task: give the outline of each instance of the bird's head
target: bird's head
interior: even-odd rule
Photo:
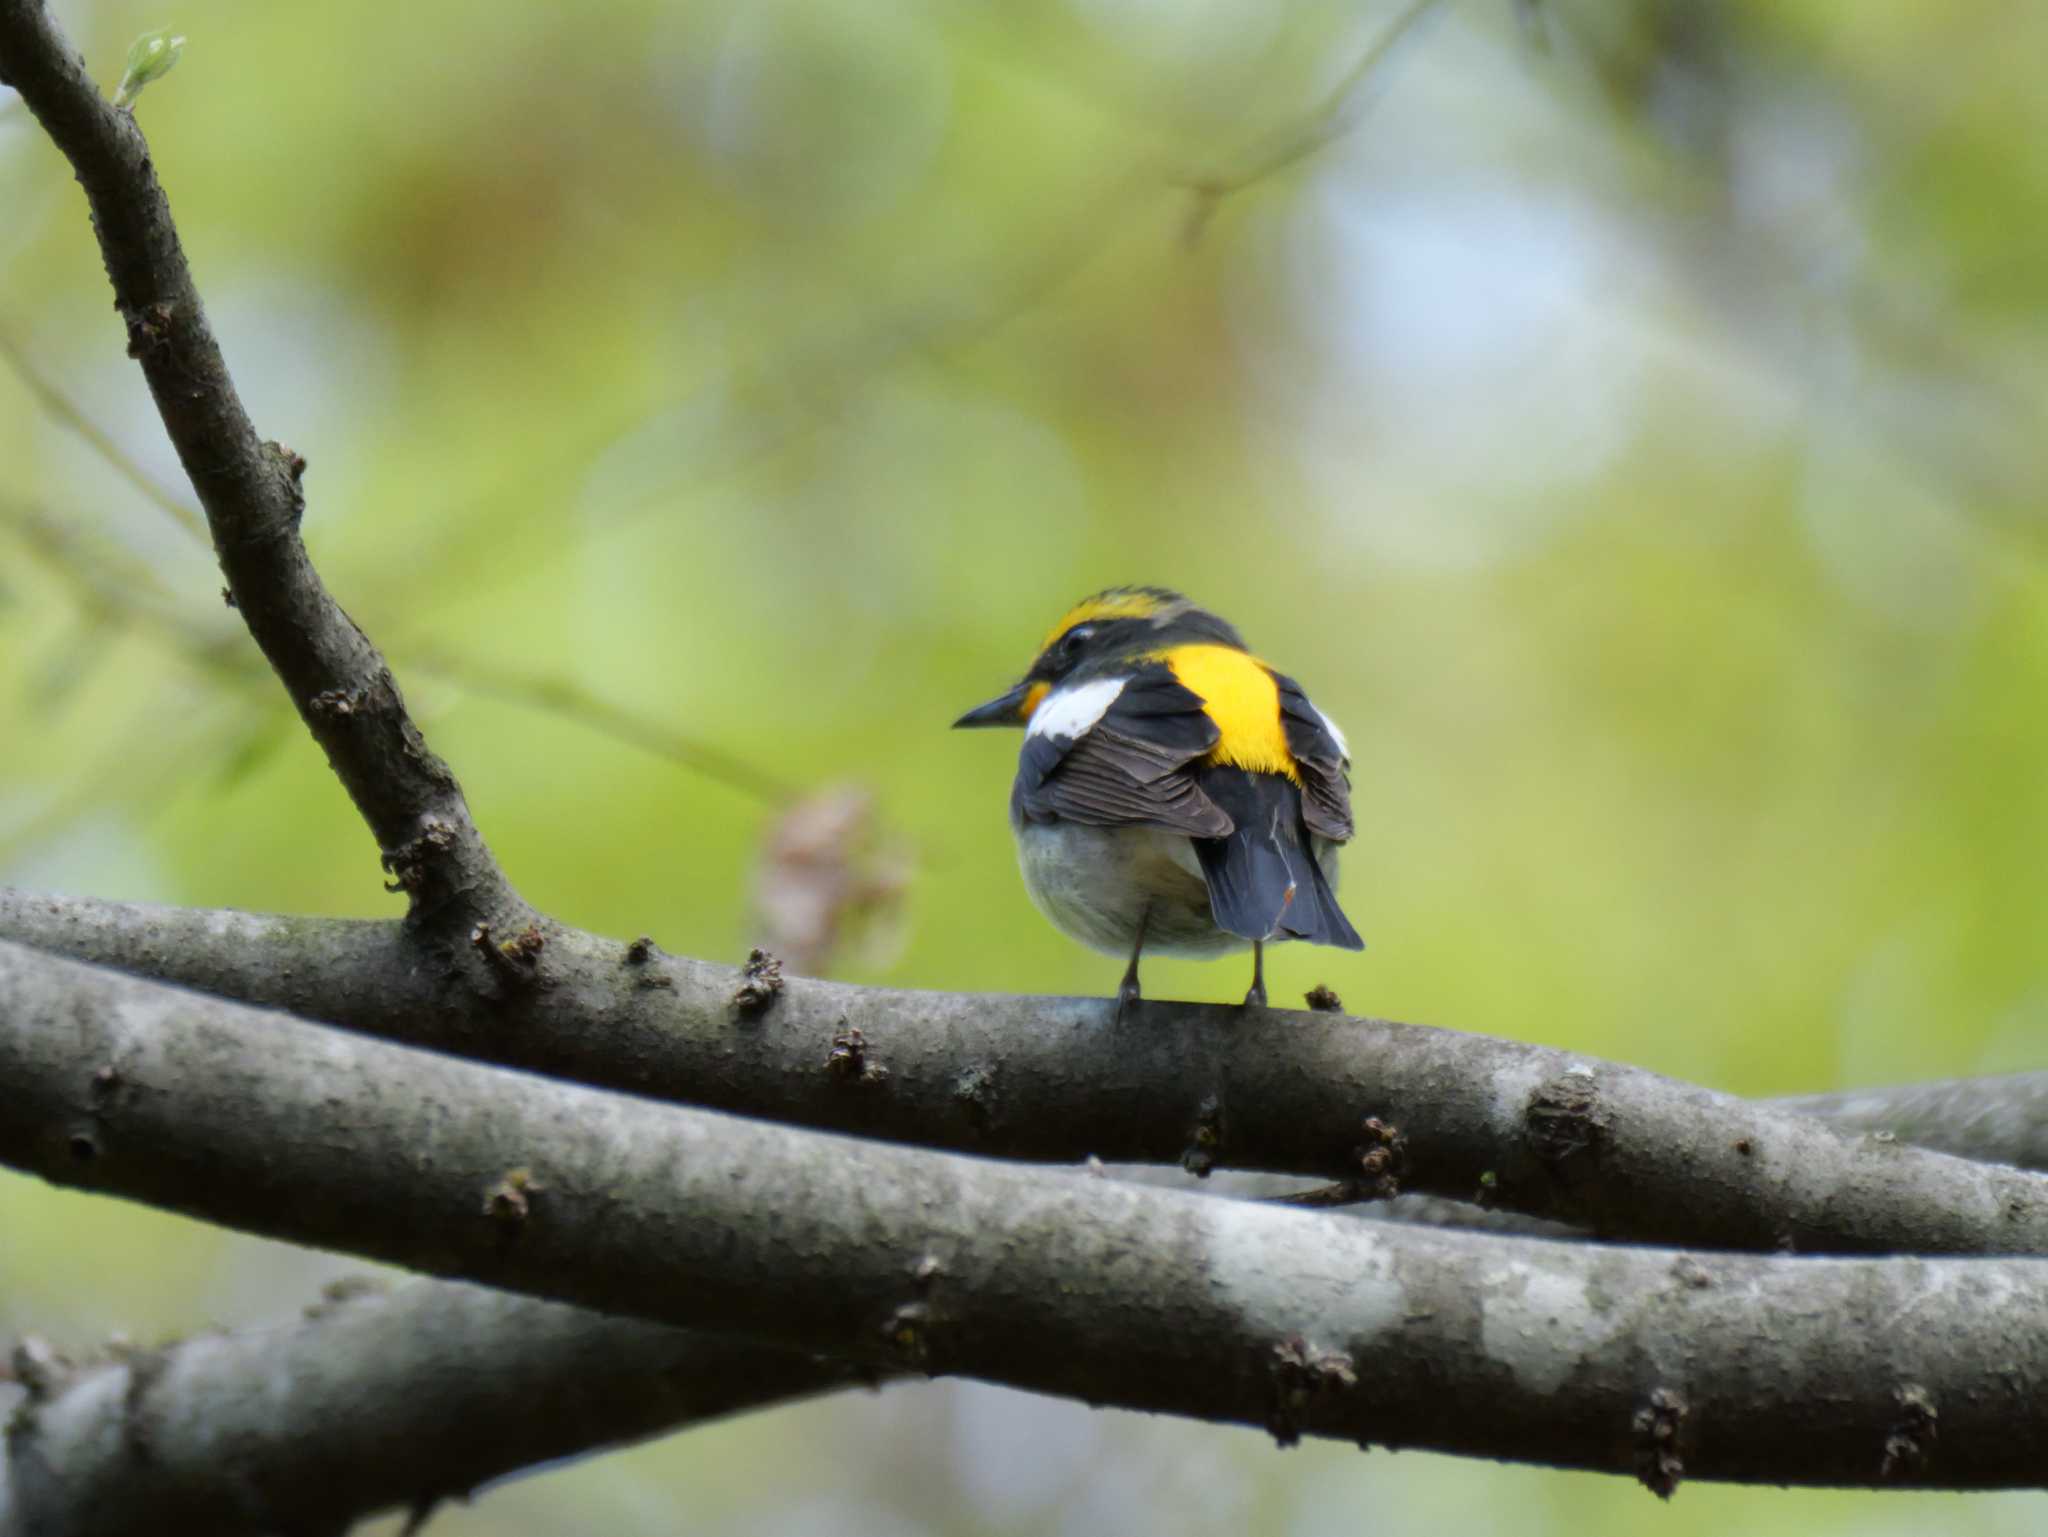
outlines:
[[[961,716],[954,727],[1025,726],[1050,692],[1061,684],[1117,673],[1132,661],[1188,642],[1245,648],[1234,627],[1176,592],[1154,587],[1116,587],[1094,594],[1071,607],[1047,633],[1031,666],[1012,688]]]

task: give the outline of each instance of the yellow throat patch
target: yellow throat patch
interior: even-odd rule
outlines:
[[[1276,682],[1264,664],[1243,651],[1219,644],[1192,644],[1172,648],[1159,655],[1182,685],[1203,699],[1205,712],[1220,730],[1219,740],[1208,756],[1210,762],[1281,775],[1299,783],[1299,773],[1285,740]]]

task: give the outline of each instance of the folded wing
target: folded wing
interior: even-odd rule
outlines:
[[[1229,833],[1231,820],[1199,787],[1191,770],[1216,744],[1218,729],[1203,711],[1201,698],[1179,684],[1164,666],[1144,666],[1123,680],[1105,679],[1064,686],[1041,704],[1027,733],[1013,790],[1013,807],[1022,821],[1066,820],[1097,826],[1146,826],[1206,839]]]
[[[1293,680],[1275,673],[1285,738],[1301,777],[1304,820],[1311,832],[1337,843],[1349,840],[1354,830],[1348,783],[1349,752],[1342,737]]]

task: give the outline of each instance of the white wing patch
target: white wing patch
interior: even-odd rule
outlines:
[[[1336,724],[1311,702],[1310,707],[1315,713],[1322,726],[1336,742],[1345,761],[1349,763],[1351,759],[1347,740]]]
[[[1119,678],[1106,678],[1055,690],[1039,706],[1030,719],[1027,737],[1057,736],[1077,740],[1100,720],[1122,692],[1126,680]]]

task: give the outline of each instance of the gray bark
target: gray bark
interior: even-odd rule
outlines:
[[[0,1159],[61,1182],[138,1198],[233,1226],[662,1322],[696,1326],[899,1370],[958,1373],[1089,1401],[1373,1442],[1640,1474],[1662,1489],[1677,1477],[1956,1488],[2035,1485],[2048,1465],[2048,1264],[2030,1260],[1798,1259],[1693,1254],[1437,1231],[1162,1191],[812,1133],[592,1090],[391,1045],[0,944],[0,1074],[14,1089],[14,1110],[0,1125]]]
[[[1815,1117],[1844,1130],[1876,1134],[1978,1160],[2008,1163],[2023,1168],[2048,1171],[2048,1070],[1797,1096],[1778,1101],[1787,1108]]]
[[[1472,1034],[1337,1015],[1146,1001],[1117,1025],[1110,1001],[905,992],[789,978],[756,1009],[738,1006],[739,972],[550,925],[529,970],[478,989],[467,966],[438,971],[399,924],[155,908],[0,891],[0,936],[398,1040],[592,1084],[838,1131],[1021,1159],[1189,1164],[1348,1179],[1359,1174],[1371,1116],[1403,1134],[1402,1188],[1490,1204],[1635,1240],[1798,1252],[2040,1252],[2048,1243],[2048,1178],[1927,1152],[1875,1134],[1845,1135],[1795,1111],[1712,1093],[1621,1064]]]
[[[517,1468],[632,1440],[792,1396],[856,1382],[858,1370],[841,1363],[454,1283],[417,1282],[391,1290],[331,1297],[289,1325],[201,1336],[151,1351],[127,1350],[75,1369],[23,1346],[8,1452],[0,1464],[0,1534],[9,1537],[122,1537],[135,1532],[338,1533],[363,1517],[397,1506],[422,1510]]]

